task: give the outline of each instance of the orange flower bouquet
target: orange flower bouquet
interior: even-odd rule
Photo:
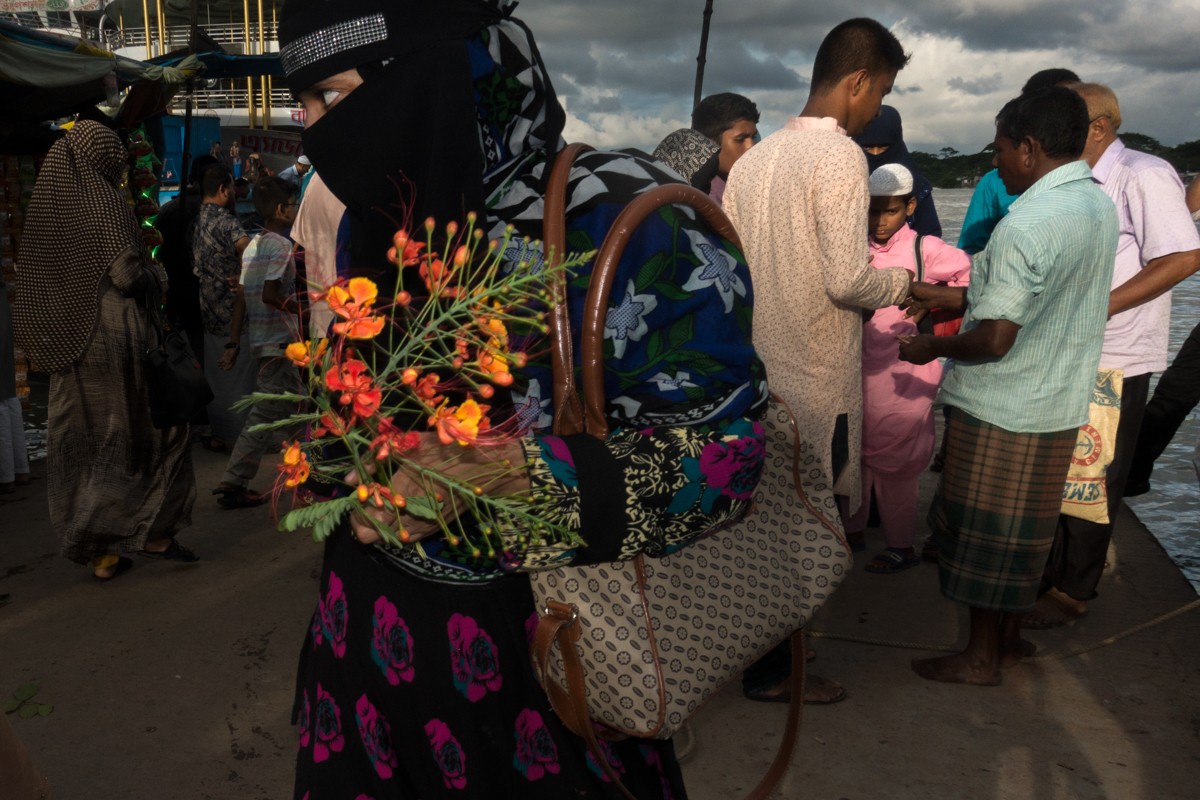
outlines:
[[[347,514],[363,510],[386,541],[395,546],[409,542],[404,515],[437,522],[447,543],[477,558],[503,552],[499,530],[547,542],[580,543],[575,532],[546,523],[538,503],[529,495],[492,491],[526,464],[486,457],[481,451],[524,435],[513,414],[491,405],[497,389],[512,385],[510,369],[523,367],[527,356],[513,344],[545,337],[551,301],[547,287],[592,255],[573,256],[557,266],[506,263],[503,257],[511,230],[503,242],[485,241],[471,214],[463,231],[453,222],[445,228],[445,254],[434,249],[435,222],[427,219],[422,242],[401,230],[387,256],[397,269],[392,301],[382,303],[378,286],[367,278],[351,278],[309,295],[313,301],[325,301],[335,316],[331,339],[292,342],[285,355],[303,371],[305,391],[294,395],[249,395],[242,404],[281,399],[295,402],[301,412],[261,428],[306,428],[306,441],[286,441],[275,492],[304,491],[308,504],[299,504],[280,519],[280,529],[311,528],[315,540],[322,541]],[[416,270],[428,294],[416,299],[403,289],[403,271]],[[420,490],[403,496],[392,489],[399,471]],[[474,466],[466,473],[454,465],[466,459]]]

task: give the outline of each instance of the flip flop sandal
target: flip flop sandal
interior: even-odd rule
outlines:
[[[212,490],[212,494],[217,495],[217,502],[222,508],[231,509],[251,508],[266,503],[270,496],[255,492],[244,487],[220,486]]]
[[[196,562],[200,559],[196,554],[172,539],[167,547],[164,551],[158,552],[143,550],[139,551],[141,555],[150,558],[188,563]]]
[[[120,556],[114,566],[114,570],[112,574],[107,576],[98,575],[93,571],[93,578],[98,581],[103,582],[110,581],[121,575],[132,567],[133,562],[129,557]]]
[[[877,574],[891,574],[903,571],[921,564],[921,555],[914,553],[910,556],[901,551],[888,548],[875,555],[864,567],[866,572]]]

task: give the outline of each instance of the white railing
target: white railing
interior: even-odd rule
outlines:
[[[244,80],[239,79],[240,89],[236,84],[231,87],[196,91],[193,96],[193,111],[229,109],[247,109],[250,105],[250,96],[245,86]],[[288,89],[275,88],[270,93],[270,103],[273,109],[282,110],[299,108]],[[170,106],[172,110],[183,111],[186,106],[186,98],[182,93],[173,98]],[[254,100],[256,105],[261,107],[262,99],[257,80],[255,80]]]
[[[191,29],[187,26],[166,26],[164,39],[160,42],[158,27],[152,26],[148,29],[141,27],[129,27],[122,30],[119,37],[120,46],[127,47],[145,46],[149,35],[151,46],[161,54],[188,46]],[[245,51],[246,31],[249,30],[250,44],[249,52],[258,53],[259,26],[256,20],[245,26],[238,24],[228,24],[200,25],[198,30],[231,52],[241,53]],[[275,52],[279,49],[276,40],[277,28],[275,23],[265,22],[262,27],[265,53]]]

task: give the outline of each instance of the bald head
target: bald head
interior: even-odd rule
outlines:
[[[1073,83],[1066,86],[1082,98],[1086,104],[1089,123],[1083,158],[1093,168],[1110,145],[1117,140],[1117,133],[1122,121],[1118,100],[1114,92],[1107,86],[1096,83]]]

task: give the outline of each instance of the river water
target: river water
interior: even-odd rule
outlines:
[[[1200,589],[1200,485],[1194,460],[1197,444],[1200,439],[1200,407],[1193,410],[1176,435],[1172,443],[1156,463],[1151,482],[1152,492],[1126,501],[1138,517],[1159,540],[1164,548],[1196,589]],[[1169,363],[1188,334],[1200,319],[1200,272],[1174,288]],[[971,195],[972,189],[938,189],[934,194],[945,241],[956,243]]]

